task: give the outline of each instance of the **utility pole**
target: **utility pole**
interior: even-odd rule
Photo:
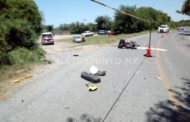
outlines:
[[[142,21],[149,24],[149,27],[150,31],[149,40],[147,52],[145,55],[147,57],[152,57],[151,54],[151,34],[152,22],[149,21],[139,17],[131,14],[117,9],[112,7],[113,6],[107,5],[105,4],[96,0],[91,0],[91,1],[106,7],[118,12],[119,12],[127,16],[129,16]]]

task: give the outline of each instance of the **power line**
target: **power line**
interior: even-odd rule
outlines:
[[[112,7],[113,6],[107,5],[96,0],[90,0],[93,2],[97,3],[101,5],[109,8],[116,11],[126,15],[137,19],[143,21],[147,23],[152,23],[149,21],[144,19],[137,16],[131,14],[117,9]]]

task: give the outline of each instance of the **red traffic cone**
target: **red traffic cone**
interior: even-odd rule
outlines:
[[[147,53],[144,55],[147,57],[152,57],[151,53],[151,49],[150,46],[147,50]]]

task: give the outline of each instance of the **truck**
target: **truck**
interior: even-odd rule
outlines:
[[[80,35],[84,36],[83,37],[93,36],[94,34],[94,33],[90,31],[86,31]]]

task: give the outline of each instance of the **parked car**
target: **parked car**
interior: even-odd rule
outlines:
[[[182,31],[184,35],[185,34],[190,35],[190,26],[184,26]]]
[[[167,25],[160,25],[162,26],[158,27],[158,33],[165,33],[169,32],[169,26]]]
[[[50,44],[54,45],[53,33],[51,32],[45,32],[41,34],[41,44],[43,45]]]
[[[116,33],[112,31],[107,31],[107,35],[115,35]]]
[[[97,33],[102,35],[107,34],[107,30],[99,30]]]
[[[83,37],[93,36],[94,34],[94,33],[90,31],[86,31],[80,35],[84,36]]]
[[[179,31],[181,31],[185,28],[182,26],[177,26],[177,28],[175,28]]]
[[[84,36],[83,38],[82,35],[74,35],[72,41],[78,43],[85,42]]]

